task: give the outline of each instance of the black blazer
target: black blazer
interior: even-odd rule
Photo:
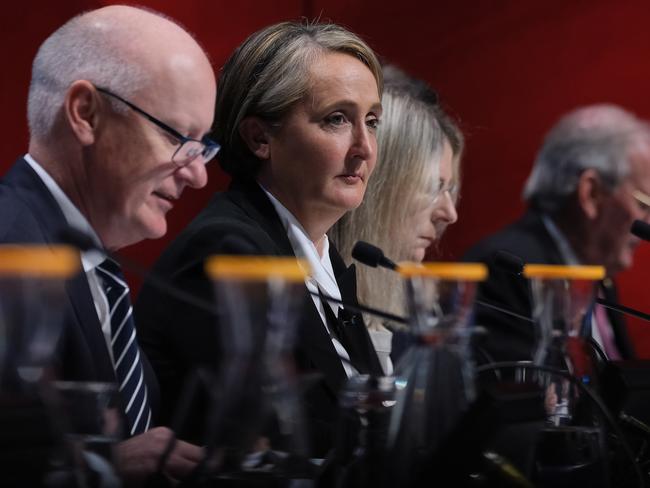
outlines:
[[[530,318],[532,310],[529,280],[520,276],[515,276],[496,267],[493,262],[493,254],[500,250],[508,251],[522,258],[525,263],[552,264],[562,264],[563,260],[554,240],[548,232],[541,217],[537,212],[529,210],[520,219],[498,232],[479,242],[464,255],[463,260],[473,262],[485,262],[489,268],[489,279],[478,286],[477,299],[486,301]],[[479,354],[484,351],[489,355],[480,359],[497,361],[531,359],[535,337],[532,323],[513,317],[477,304],[476,309],[476,323],[485,326],[489,334],[479,345]],[[634,352],[626,328],[624,318],[618,313],[607,309],[608,317],[612,326],[618,348],[624,358],[634,358]],[[612,286],[603,287],[606,299],[615,300],[616,293]]]
[[[226,192],[215,195],[208,205],[165,251],[153,269],[153,273],[171,280],[173,284],[204,300],[213,301],[212,285],[203,270],[204,260],[213,254],[250,254],[284,256],[293,256],[294,252],[285,230],[272,204],[256,182],[235,180]],[[210,313],[162,292],[148,280],[140,291],[135,310],[142,346],[151,361],[160,381],[164,418],[170,420],[188,373],[199,365],[218,366],[221,345],[218,335],[218,319]],[[337,394],[346,377],[343,367],[313,302],[305,289],[302,320],[299,326],[295,357],[298,368],[303,373],[316,372],[322,375],[304,394],[305,407],[311,432],[314,455],[324,455],[332,445],[334,428],[337,418]],[[360,319],[351,324],[347,330],[362,359],[360,370],[381,375],[381,368],[364,324]],[[347,269],[335,249],[331,245],[330,256],[343,301],[356,304],[356,282],[354,265]]]
[[[64,306],[65,310],[64,330],[53,360],[56,374],[59,379],[73,381],[88,381],[115,382],[115,374],[85,274],[83,270],[66,283],[67,302]],[[60,231],[67,227],[67,222],[57,203],[42,181],[25,160],[21,158],[10,169],[0,183],[0,243],[26,243],[51,244],[59,242]],[[150,404],[154,415],[158,408],[158,388],[153,371],[146,358],[141,355]]]

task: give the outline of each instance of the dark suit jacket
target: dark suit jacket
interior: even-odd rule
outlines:
[[[154,267],[153,273],[171,280],[177,286],[204,300],[213,301],[213,288],[203,270],[204,260],[213,254],[250,254],[284,256],[294,256],[293,250],[283,226],[269,199],[255,181],[234,181],[228,191],[215,195],[208,205],[168,248]],[[209,313],[160,291],[148,280],[141,289],[136,307],[136,319],[139,325],[141,344],[151,361],[160,381],[164,413],[168,421],[174,410],[186,376],[198,365],[218,366],[221,347],[218,332],[218,319]],[[318,372],[323,376],[303,395],[312,437],[312,445],[315,455],[323,455],[332,446],[334,426],[337,418],[337,394],[346,377],[343,367],[317,311],[305,288],[304,306],[299,326],[295,359],[300,372]],[[381,374],[381,368],[363,322],[355,321],[347,330],[363,359],[362,369],[373,374]],[[356,303],[356,280],[354,267],[347,268],[334,248],[330,247],[330,256],[343,300],[352,304]]]
[[[522,218],[493,235],[479,242],[466,253],[462,260],[473,262],[485,262],[489,268],[489,279],[478,286],[477,299],[489,302],[522,315],[530,317],[532,313],[530,286],[528,279],[500,270],[493,262],[493,254],[500,250],[508,251],[522,258],[525,263],[552,264],[562,264],[563,260],[555,243],[545,226],[540,215],[530,209]],[[531,359],[535,337],[532,323],[513,317],[477,304],[476,309],[476,323],[485,326],[488,330],[488,335],[480,344],[480,348],[490,356],[482,360],[512,360]],[[608,316],[614,332],[617,345],[624,358],[632,358],[634,354],[623,317],[619,314],[608,309]],[[615,290],[610,287],[604,289],[606,299],[615,300]]]
[[[111,361],[85,273],[82,271],[66,283],[67,301],[64,305],[65,314],[64,329],[54,357],[54,367],[58,379],[73,381],[88,381],[115,382],[115,375]],[[59,233],[67,226],[67,222],[57,203],[43,182],[24,159],[19,159],[0,182],[0,243],[26,243],[51,244],[59,242]],[[158,387],[150,365],[143,356],[143,365],[152,411],[155,415],[158,404]]]

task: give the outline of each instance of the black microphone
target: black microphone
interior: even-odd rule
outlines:
[[[396,263],[386,257],[381,249],[371,244],[364,241],[358,241],[354,246],[352,250],[352,257],[362,263],[369,266],[374,267],[378,266],[393,270],[397,269]]]
[[[632,224],[630,232],[637,237],[645,241],[650,241],[650,224],[640,220],[635,220]]]

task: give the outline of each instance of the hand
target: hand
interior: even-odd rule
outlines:
[[[158,467],[159,461],[174,434],[171,430],[165,427],[156,427],[144,433],[118,443],[115,450],[115,456],[118,469],[127,486],[140,485],[151,475],[155,472]],[[176,440],[172,451],[169,455],[161,472],[173,481],[177,481],[188,475],[201,460],[204,455],[204,449],[200,447],[180,440]]]

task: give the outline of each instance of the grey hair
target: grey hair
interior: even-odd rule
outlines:
[[[409,235],[413,230],[405,228],[406,218],[413,209],[415,199],[423,193],[430,194],[433,202],[438,189],[439,163],[443,146],[443,134],[431,105],[415,98],[407,91],[387,85],[382,98],[383,111],[381,124],[378,133],[378,153],[377,166],[369,181],[363,202],[358,208],[346,214],[334,225],[329,234],[346,262],[351,262],[351,251],[357,240],[365,240],[382,248],[389,257],[398,261],[408,259],[408,251],[401,236]],[[364,266],[357,270],[359,299],[363,302],[396,313],[403,313],[404,299],[401,289],[401,280],[393,273]]]
[[[28,120],[31,138],[46,139],[62,109],[67,90],[72,83],[78,80],[85,80],[114,92],[125,98],[130,98],[145,85],[148,78],[142,67],[125,54],[124,46],[130,45],[129,38],[137,35],[132,29],[122,28],[118,23],[111,24],[110,28],[92,21],[85,13],[71,19],[46,39],[39,49],[33,63],[31,80],[28,97]],[[111,99],[112,108],[119,112],[125,112],[128,108]]]
[[[336,24],[297,22],[282,22],[265,28],[253,34],[236,49],[224,66],[218,82],[217,95],[217,107],[214,126],[214,137],[222,145],[218,161],[228,174],[253,177],[259,169],[261,162],[250,150],[239,134],[239,125],[246,116],[257,116],[271,123],[278,123],[294,105],[306,96],[310,88],[309,67],[324,52],[340,52],[352,55],[365,64],[372,73],[377,83],[380,97],[383,87],[383,79],[380,65],[372,49],[356,35]]]
[[[631,113],[615,105],[607,104],[599,104],[576,109],[563,117],[559,121],[548,133],[538,154],[531,173],[524,188],[523,197],[532,207],[545,212],[552,213],[562,209],[570,196],[575,192],[581,173],[587,169],[595,169],[608,189],[613,189],[630,174],[629,156],[631,152],[638,142],[650,140],[650,132],[647,125]]]

